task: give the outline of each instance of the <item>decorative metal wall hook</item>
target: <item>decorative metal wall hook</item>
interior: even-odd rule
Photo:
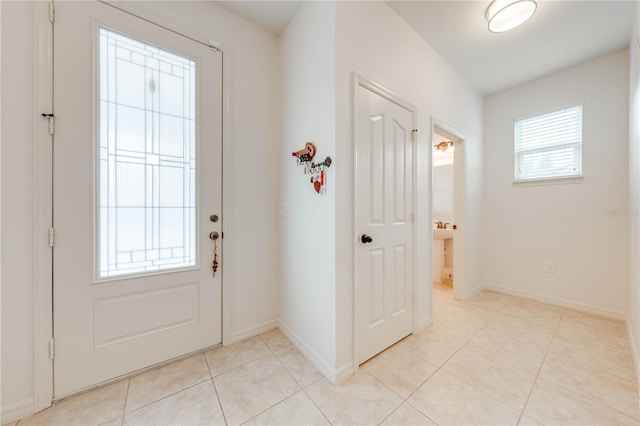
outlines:
[[[327,168],[331,166],[332,162],[332,161],[331,157],[327,156],[323,162],[317,163],[312,163],[311,167],[313,168],[317,168],[322,166],[327,167]]]
[[[292,156],[296,157],[299,165],[304,165],[304,174],[311,174],[310,182],[317,193],[322,194],[326,193],[326,177],[325,168],[331,167],[332,159],[328,156],[321,162],[313,163],[312,160],[316,152],[316,148],[314,144],[310,142],[306,142],[305,147],[297,152],[292,152]]]

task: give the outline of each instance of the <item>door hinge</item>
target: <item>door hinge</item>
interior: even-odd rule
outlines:
[[[42,113],[41,116],[46,118],[48,119],[49,129],[49,134],[51,135],[55,135],[55,125],[56,123],[54,114],[48,113],[50,114]]]
[[[53,228],[49,228],[48,233],[48,239],[49,247],[54,247],[55,245],[56,240],[55,229]]]
[[[56,349],[55,340],[50,340],[49,343],[49,359],[53,360],[55,357]]]
[[[55,118],[56,117],[52,115],[48,117],[49,121],[49,134],[51,135],[55,135],[56,125]]]
[[[51,23],[55,23],[55,7],[52,1],[49,5],[49,20]]]

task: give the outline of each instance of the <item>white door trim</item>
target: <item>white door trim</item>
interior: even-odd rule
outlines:
[[[33,109],[34,117],[33,132],[33,260],[34,360],[34,386],[33,413],[38,412],[52,405],[54,394],[54,373],[53,362],[49,357],[49,343],[53,337],[53,314],[52,249],[49,245],[48,231],[53,222],[53,168],[52,137],[49,133],[48,121],[42,117],[40,113],[53,113],[53,26],[49,19],[49,1],[34,3],[34,90]],[[207,45],[211,42],[204,37],[194,35],[178,29],[160,17],[147,14],[133,6],[126,4],[97,0],[103,3],[197,42]],[[226,191],[224,166],[226,137],[228,126],[227,111],[227,72],[224,51],[218,46],[210,47],[222,53],[222,97],[223,101],[222,116],[222,193],[221,230],[224,231],[224,207],[226,198],[230,192]],[[222,284],[222,345],[229,344],[231,333],[231,314],[230,309],[231,287],[229,273],[222,270],[224,278]]]
[[[354,172],[352,176],[353,182],[354,206],[352,218],[352,226],[354,230],[353,241],[353,275],[352,294],[353,304],[352,308],[353,336],[352,360],[354,374],[359,369],[357,348],[358,332],[357,314],[358,307],[355,288],[358,277],[356,263],[358,246],[356,242],[358,235],[357,220],[356,216],[357,194],[358,157],[357,140],[357,125],[356,120],[358,108],[358,88],[363,87],[411,112],[412,116],[412,129],[417,129],[417,107],[404,100],[383,86],[353,71],[353,108],[352,113]],[[417,165],[417,143],[416,132],[412,131],[412,146],[413,151],[412,160],[412,210],[411,214],[412,228],[412,295],[412,333],[418,329],[418,311],[416,305],[416,239],[416,219],[415,214],[417,202]]]
[[[453,269],[454,283],[453,290],[455,299],[464,300],[467,294],[464,263],[465,231],[466,220],[465,216],[466,208],[465,210],[466,168],[466,155],[465,136],[458,132],[450,126],[432,116],[432,121],[430,137],[431,142],[429,146],[433,146],[433,133],[435,132],[453,140],[456,145],[454,152],[454,219],[457,225],[456,235],[453,244],[453,251],[454,265]],[[430,213],[429,230],[430,241],[433,241],[433,212],[432,195],[433,181],[429,190],[430,196]],[[432,161],[432,154],[429,157],[429,168],[433,172]],[[433,266],[431,264],[430,273],[430,278],[432,276]],[[430,285],[430,292],[432,293],[434,287]],[[429,262],[432,263],[432,256],[429,256]]]

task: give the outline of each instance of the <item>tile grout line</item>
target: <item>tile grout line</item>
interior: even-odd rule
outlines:
[[[131,384],[131,380],[130,377],[127,381],[127,389],[125,394],[125,398],[124,405],[122,410],[121,419],[120,425],[122,426],[124,423],[124,419],[126,412],[126,408],[128,400],[129,392]]]
[[[488,326],[489,321],[495,317],[496,315],[508,305],[504,305],[503,307],[496,311],[495,310],[496,314],[491,319],[487,320],[487,323],[482,327],[466,342],[443,363],[441,367],[439,367],[437,371],[432,374],[432,376],[438,371],[442,370],[442,372],[451,376],[470,386],[475,390],[485,395],[498,402],[517,413],[520,411],[509,403],[505,402],[501,399],[489,393],[464,379],[459,377],[453,373],[444,369],[444,367],[451,358],[452,358],[466,346],[473,338],[478,333],[483,329]],[[480,351],[483,355],[488,356],[485,353]],[[420,385],[421,387],[428,379]],[[515,368],[510,363],[509,365],[513,368]],[[417,392],[417,388],[415,392],[413,393]]]
[[[244,363],[238,366],[226,371],[219,374],[214,377],[210,377],[216,391],[216,395],[218,396],[218,400],[221,408],[223,412],[223,416],[225,419],[225,423],[228,424],[226,419],[226,415],[224,413],[224,409],[218,395],[217,388],[215,385],[215,379],[239,369],[247,365],[262,359],[270,355],[271,354],[264,354],[264,355]],[[244,422],[251,420],[250,418]],[[270,348],[266,347],[270,350]]]
[[[409,402],[409,400],[417,391],[437,373],[441,370],[445,373],[457,378],[468,385],[490,397],[502,403],[500,400],[492,396],[450,373],[444,370],[443,369],[447,362],[466,346],[480,331],[485,328],[490,321],[503,309],[509,304],[507,303],[499,309],[495,311],[493,316],[487,319],[484,325],[477,330],[452,354],[439,366],[437,364],[433,364],[437,367],[435,371],[426,378],[404,401],[405,402],[422,414],[434,423],[437,424],[433,419]],[[448,339],[451,339],[448,336],[435,332],[433,332]],[[430,361],[425,359],[425,361],[430,362]]]
[[[228,421],[227,421],[225,412],[220,399],[213,377],[209,380],[211,380],[218,403],[220,407],[221,414],[222,414],[225,425],[228,425]]]
[[[285,401],[291,398],[300,392],[302,392],[314,406],[323,417],[327,420],[328,424],[332,424],[323,411],[317,405],[313,399],[307,394],[306,390],[295,378],[271,346],[264,338],[260,333],[260,337],[276,359],[282,366],[289,375],[294,382],[298,385],[299,389],[291,395],[278,402],[264,410],[247,420],[244,424],[257,417],[267,411],[275,407]],[[311,382],[307,387],[312,385],[323,379],[325,377],[321,377]]]
[[[363,367],[362,369],[358,369],[361,370],[368,375],[376,382],[377,382],[387,389],[394,395],[398,397],[401,401],[399,405],[392,410],[390,414],[383,419],[379,424],[383,422],[394,412],[406,401],[403,397],[399,395],[385,383],[381,380],[368,371],[366,371]]]
[[[640,420],[640,418],[631,416],[626,413],[621,411],[615,407],[610,405],[607,401],[602,400],[592,397],[589,398],[592,402],[607,408],[611,411],[629,418],[636,420]],[[576,364],[583,367],[594,370],[600,373],[626,382],[634,385],[637,383],[624,379],[617,375],[612,373],[590,365],[584,363],[579,361],[571,361]],[[566,385],[563,383],[558,383],[554,381],[551,377],[550,379],[544,379],[557,386],[563,387]],[[580,397],[584,397],[572,389],[566,388],[565,390],[575,396]],[[552,342],[556,337],[555,333]],[[561,319],[564,318],[564,314]],[[545,359],[546,361],[546,354]]]
[[[593,366],[580,361],[574,360],[571,361],[583,367],[585,367],[594,370],[602,374],[604,374],[626,382],[632,384],[637,385],[637,382],[628,379],[620,376],[610,371],[605,370],[599,367]]]
[[[209,371],[211,383],[212,383],[217,400],[226,426],[227,425],[228,425],[224,411],[224,409],[222,405],[212,373],[208,358],[207,358],[206,354],[203,354],[205,361],[206,364]]]
[[[123,415],[129,414],[151,405],[155,403],[166,399],[186,390],[190,389],[194,387],[202,384],[209,380],[209,378],[193,383],[177,391],[145,404],[129,411],[127,411],[125,404],[125,411]],[[170,366],[189,359],[194,358],[198,356],[203,356],[206,364],[209,371],[210,372],[207,360],[204,352],[199,354],[192,357],[181,360],[176,361],[168,364],[165,366]],[[127,403],[128,401],[129,391],[131,379],[128,379],[129,381],[127,392]]]
[[[622,377],[616,374],[611,371],[608,371],[602,368],[597,366],[593,366],[580,361],[575,360],[575,363],[585,367],[587,367],[597,371],[601,373],[610,375],[624,381],[629,382],[636,384],[637,382],[634,380],[629,380],[628,378]],[[572,345],[580,347],[583,342],[586,343],[592,344],[588,339],[584,339],[578,338],[578,342],[566,339],[567,338],[559,338]],[[615,350],[602,345],[598,345],[598,349],[603,349],[607,351],[614,352],[621,355],[630,356],[631,354],[620,351]]]
[[[554,341],[556,337],[557,332],[564,317],[566,309],[562,308],[562,313],[558,322],[554,330],[554,333],[549,343],[543,359],[539,367],[534,380],[533,384],[532,384],[518,419],[518,424],[521,422],[529,402],[532,394],[535,387],[538,382],[539,377],[549,353]],[[537,421],[537,419],[533,419]]]
[[[392,410],[382,421],[377,424],[380,425],[381,425],[395,413],[406,401],[403,401],[400,405]]]
[[[445,373],[450,375],[465,383],[480,392],[501,403],[515,412],[519,414],[518,420],[516,424],[519,424],[523,415],[531,393],[543,364],[555,336],[557,330],[564,314],[564,308],[560,318],[554,330],[554,334],[551,339],[548,345],[547,350],[536,375],[528,396],[522,409],[520,410],[492,395],[450,372],[443,369],[447,362],[465,346],[482,330],[488,327],[491,328],[488,324],[493,319],[507,307],[513,303],[514,299],[513,296],[509,301],[496,311],[494,316],[487,320],[485,324],[460,348],[446,360],[440,368]],[[516,318],[520,318],[520,317],[506,313],[503,314]],[[517,368],[517,366],[509,365],[513,368]],[[481,351],[486,357],[488,355]]]
[[[301,384],[297,381],[293,375],[275,352],[271,346],[265,340],[261,333],[260,337],[267,347],[276,360],[277,360],[287,373],[292,380],[297,384],[300,389],[302,389],[302,388]],[[290,398],[288,397],[283,400]],[[274,404],[274,406],[276,405],[278,404]],[[294,394],[297,393],[296,391]]]
[[[608,402],[589,396],[591,397],[586,398],[593,403],[604,407],[610,410],[610,411],[634,420],[638,421],[640,418],[631,416],[626,413],[621,411],[615,407],[611,406]],[[554,381],[550,378],[543,379],[556,386],[561,387],[567,392],[571,394],[580,398],[584,398],[584,396],[573,390],[568,388],[563,387],[567,384],[562,383],[558,383]],[[616,375],[612,377],[617,377]]]
[[[513,302],[513,297],[508,302],[498,309],[492,310],[488,308],[483,308],[493,311],[494,315],[486,320],[485,324],[473,333],[473,335],[468,339],[449,357],[443,362],[441,366],[437,366],[438,368],[422,383],[418,387],[405,401],[410,405],[421,413],[426,416],[427,415],[409,402],[408,399],[412,397],[418,390],[421,387],[434,375],[440,370],[444,373],[448,374],[457,379],[470,386],[474,389],[499,402],[517,413],[520,411],[501,400],[468,382],[445,370],[444,367],[451,358],[452,358],[466,346],[467,346],[472,339],[482,330],[489,326],[489,322],[494,319],[497,315]],[[448,337],[436,332],[442,337]],[[526,405],[526,401],[522,411],[523,412]],[[430,420],[434,420],[427,416]],[[519,424],[520,418],[519,416],[518,422]]]
[[[187,390],[188,390],[207,382],[212,379],[208,378],[204,380],[190,385],[182,389],[145,404],[129,411],[125,411],[123,418],[128,414],[133,413],[156,403],[167,399]]]
[[[307,389],[309,387],[316,383],[317,383],[322,380],[327,380],[322,376],[316,380],[305,387],[302,388],[302,391],[305,395],[311,402],[318,411],[325,419],[329,425],[333,424],[324,412],[317,404],[315,400],[308,394]]]
[[[280,363],[287,373],[300,389],[302,388],[276,354],[271,346],[264,338],[261,333],[253,337],[255,338],[259,338],[261,342],[265,345],[269,352],[263,355],[245,362],[242,364],[213,376],[209,362],[209,361],[205,355],[205,360],[207,364],[216,395],[225,419],[225,423],[229,424],[226,419],[226,415],[218,394],[217,388],[215,385],[215,379],[221,376],[236,370],[270,355],[273,355],[276,360]],[[291,395],[279,401],[275,404],[246,420],[245,423],[274,407],[292,396],[300,390]],[[238,342],[228,346],[230,347],[241,342]]]
[[[246,420],[241,424],[245,424],[255,418],[275,407],[281,403],[289,399],[302,390],[301,386],[288,369],[280,359],[268,343],[263,337],[262,334],[258,335],[269,350],[273,356],[284,369],[289,376],[297,385],[299,389],[292,394],[286,397],[263,410]],[[262,359],[267,356],[266,354]]]
[[[375,380],[380,383],[395,395],[401,399],[401,403],[390,412],[379,424],[383,423],[405,403],[411,406],[434,423],[438,424],[434,421],[424,413],[409,403],[408,399],[425,383],[438,371],[440,367],[428,360],[418,354],[413,354],[422,360],[427,363],[435,366],[436,370],[430,374],[428,376],[424,381],[419,384],[415,390],[411,392],[405,399],[395,391],[388,385],[385,382],[378,378],[370,372],[363,368],[361,370],[371,376]],[[398,343],[397,343],[388,348],[384,351],[367,361],[368,362],[394,346]],[[406,351],[413,353],[412,351],[408,350]]]
[[[251,363],[267,356],[269,354],[265,354],[249,360],[244,362],[241,364],[229,369],[214,375],[208,362],[206,355],[206,353],[232,347],[256,338],[259,337],[264,344],[267,349],[271,350],[268,344],[262,338],[260,334],[255,336],[251,337],[224,347],[215,348],[202,354],[205,355],[205,359],[209,368],[210,374],[212,378],[216,378]]]

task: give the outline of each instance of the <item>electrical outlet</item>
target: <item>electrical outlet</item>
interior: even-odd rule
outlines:
[[[550,273],[555,273],[555,262],[551,261],[546,261],[545,264],[545,272]]]

